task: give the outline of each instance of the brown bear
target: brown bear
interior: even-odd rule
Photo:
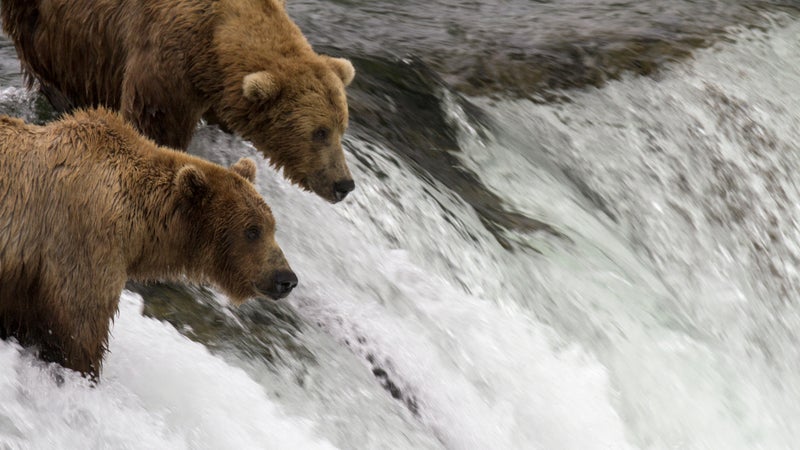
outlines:
[[[120,293],[128,279],[145,281],[173,279],[212,282],[238,304],[251,297],[284,298],[298,282],[275,239],[275,222],[269,207],[253,186],[255,163],[245,157],[228,169],[182,152],[160,147],[137,132],[116,113],[101,109],[92,111],[81,111],[45,126],[37,126],[4,116],[0,117],[0,338],[15,336],[22,345],[37,346],[42,358],[97,378],[108,337],[110,322],[117,310]]]
[[[42,91],[56,108],[67,111],[77,107],[105,106],[119,111],[144,134],[164,146],[185,150],[199,120],[203,117],[250,140],[289,180],[329,201],[339,202],[355,187],[342,150],[341,139],[349,120],[345,89],[355,75],[349,60],[316,54],[296,24],[289,17],[281,0],[46,0],[3,0],[0,5],[4,30],[14,42],[30,87],[38,80]]]

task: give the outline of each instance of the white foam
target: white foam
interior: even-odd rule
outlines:
[[[372,158],[370,172],[353,160],[350,165],[358,182],[357,191],[342,204],[331,207],[311,194],[301,192],[265,168],[259,170],[257,184],[275,213],[278,224],[278,239],[301,283],[288,299],[307,322],[315,324],[362,357],[362,370],[372,370],[365,360],[371,356],[399,388],[419,405],[419,419],[449,448],[625,448],[627,444],[621,420],[614,409],[614,393],[609,390],[605,369],[576,344],[566,344],[528,313],[503,301],[503,297],[484,299],[478,295],[502,286],[505,268],[500,262],[507,253],[486,230],[470,208],[441,186],[431,186],[416,177],[412,169],[394,159],[386,149],[351,138],[350,145],[358,146]],[[212,159],[228,163],[238,158],[241,147],[194,148]],[[351,417],[350,424],[361,427],[362,417]],[[378,180],[371,171],[380,171],[387,176]],[[363,414],[376,414],[371,408]]]
[[[800,434],[800,385],[796,331],[800,327],[799,284],[793,262],[800,258],[797,225],[800,197],[796,182],[800,114],[799,23],[782,16],[769,30],[731,29],[737,40],[697,52],[693,59],[666,69],[658,78],[636,77],[613,82],[602,88],[569,93],[570,103],[545,105],[477,100],[501,123],[494,140],[464,142],[463,161],[503,198],[525,213],[540,216],[566,230],[576,245],[570,252],[560,248],[535,270],[544,298],[553,297],[553,302],[530,302],[519,292],[514,300],[547,320],[566,337],[577,339],[608,368],[613,388],[619,390],[619,409],[634,443],[647,447],[738,448],[790,448]],[[591,189],[600,203],[593,204],[554,167],[565,169]],[[605,216],[600,207],[612,212],[613,220]]]
[[[314,435],[307,420],[286,416],[266,395],[263,388],[241,370],[230,366],[211,354],[201,345],[188,340],[169,325],[141,316],[141,298],[125,291],[121,298],[120,315],[115,324],[102,382],[94,388],[73,372],[60,370],[65,379],[63,385],[56,384],[53,368],[46,370],[43,364],[28,356],[23,356],[17,346],[7,342],[0,343],[0,446],[41,449],[58,448],[281,448],[333,448],[330,444]]]

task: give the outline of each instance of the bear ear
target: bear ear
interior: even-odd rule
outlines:
[[[209,187],[205,175],[196,167],[192,165],[186,165],[179,170],[176,176],[175,181],[176,188],[185,198],[196,201],[204,198],[208,195]]]
[[[348,86],[354,78],[355,74],[355,70],[352,64],[349,60],[343,58],[325,57],[327,63],[334,72],[342,81],[345,86]]]
[[[246,179],[251,183],[255,182],[256,170],[256,165],[254,161],[249,158],[244,157],[234,164],[230,166],[230,170]]]
[[[279,90],[279,86],[274,76],[266,71],[261,71],[248,74],[243,79],[242,86],[244,97],[251,101],[264,100],[268,100],[276,95]]]

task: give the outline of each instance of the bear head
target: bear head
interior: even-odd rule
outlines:
[[[340,201],[355,188],[342,148],[342,137],[348,124],[348,111],[345,88],[353,79],[355,72],[349,60],[316,55],[294,60],[284,61],[269,70],[249,72],[239,80],[237,89],[227,92],[238,97],[236,118],[226,120],[230,127],[252,142],[270,161],[273,166],[283,169],[285,176],[297,185],[316,194],[333,203]],[[236,126],[238,122],[248,122],[243,126]]]
[[[275,239],[275,220],[269,207],[253,186],[256,170],[255,164],[251,159],[243,158],[226,170],[202,170],[192,163],[179,168],[174,180],[180,197],[180,209],[183,213],[183,226],[188,233],[187,245],[191,247],[186,253],[193,255],[192,271],[216,285],[237,304],[249,298],[266,296],[276,300],[287,296],[297,284],[297,279]]]

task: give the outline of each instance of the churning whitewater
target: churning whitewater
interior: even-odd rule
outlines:
[[[364,129],[348,134],[345,145],[358,189],[335,207],[285,182],[251,146],[213,127],[200,127],[189,152],[226,165],[245,155],[259,163],[257,185],[277,218],[278,240],[301,282],[290,297],[278,304],[253,302],[235,311],[222,296],[199,286],[180,290],[161,304],[167,292],[136,287],[123,292],[101,383],[94,388],[76,374],[42,363],[12,341],[0,342],[0,448],[360,448],[546,449],[635,448],[792,448],[800,437],[800,273],[800,190],[794,179],[800,167],[800,22],[787,14],[774,14],[763,27],[729,27],[727,38],[649,76],[628,75],[600,86],[562,91],[559,101],[510,100],[489,96],[465,98],[442,87],[440,95],[458,146],[448,154],[506,209],[524,218],[519,226],[491,226],[473,198],[424,173]],[[12,55],[2,52],[0,111],[38,121],[48,118],[38,98],[22,89]]]

